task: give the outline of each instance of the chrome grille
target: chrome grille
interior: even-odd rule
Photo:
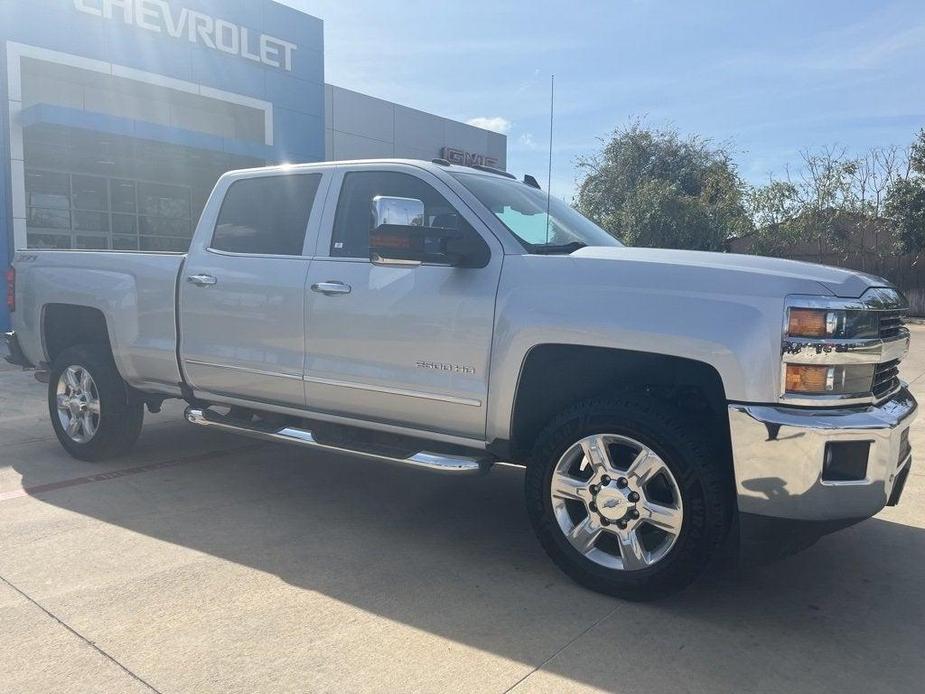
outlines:
[[[872,393],[876,399],[880,399],[890,394],[900,386],[899,373],[899,360],[895,359],[878,365],[875,370],[873,381]]]
[[[894,393],[901,385],[899,374],[900,359],[896,359],[879,364],[876,368],[873,379],[872,394],[876,400],[880,400]],[[892,340],[901,334],[904,323],[905,310],[888,310],[880,312],[879,333],[880,340]]]
[[[890,339],[898,335],[903,324],[903,311],[893,310],[895,311],[884,311],[880,312],[879,334],[880,339]]]

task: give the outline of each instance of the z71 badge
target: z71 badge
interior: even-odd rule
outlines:
[[[418,368],[471,375],[475,374],[475,370],[473,367],[436,362],[422,361],[418,361],[416,364]]]

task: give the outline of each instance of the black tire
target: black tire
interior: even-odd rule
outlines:
[[[144,403],[130,399],[128,390],[115,365],[111,356],[105,348],[92,345],[79,345],[64,350],[54,361],[50,369],[48,392],[49,413],[56,436],[64,449],[75,458],[86,461],[101,461],[128,453],[136,442],[142,429],[144,413]],[[86,370],[93,379],[98,396],[100,410],[97,428],[92,438],[84,442],[76,441],[69,436],[59,417],[57,403],[58,385],[63,373],[72,365]]]
[[[542,546],[557,566],[578,583],[595,591],[630,600],[652,600],[677,592],[695,580],[718,550],[730,531],[734,506],[730,467],[721,452],[725,447],[710,439],[701,426],[663,402],[641,393],[630,393],[607,399],[587,401],[573,406],[550,422],[538,436],[525,477],[525,496],[530,520]],[[552,475],[560,458],[580,439],[597,434],[614,434],[629,437],[645,445],[662,459],[674,477],[683,502],[683,522],[674,544],[663,558],[646,568],[630,571],[606,567],[586,557],[569,542],[555,517],[550,491]]]

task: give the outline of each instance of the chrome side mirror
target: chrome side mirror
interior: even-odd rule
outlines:
[[[373,230],[377,229],[384,225],[399,226],[409,226],[424,227],[425,210],[423,202],[419,199],[385,196],[377,196],[372,199]]]
[[[377,196],[372,199],[373,227],[369,236],[370,259],[373,264],[386,266],[393,265],[403,266],[427,264],[477,268],[486,266],[490,259],[490,250],[481,237],[467,225],[463,229],[427,226],[424,205],[421,200],[397,197]]]

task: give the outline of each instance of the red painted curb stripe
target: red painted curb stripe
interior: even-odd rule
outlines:
[[[257,444],[223,451],[206,453],[198,455],[112,471],[29,487],[23,487],[5,492],[0,492],[0,502],[22,497],[31,496],[70,487],[116,479],[123,477],[200,462],[207,462],[235,452],[259,448],[262,444]]]

